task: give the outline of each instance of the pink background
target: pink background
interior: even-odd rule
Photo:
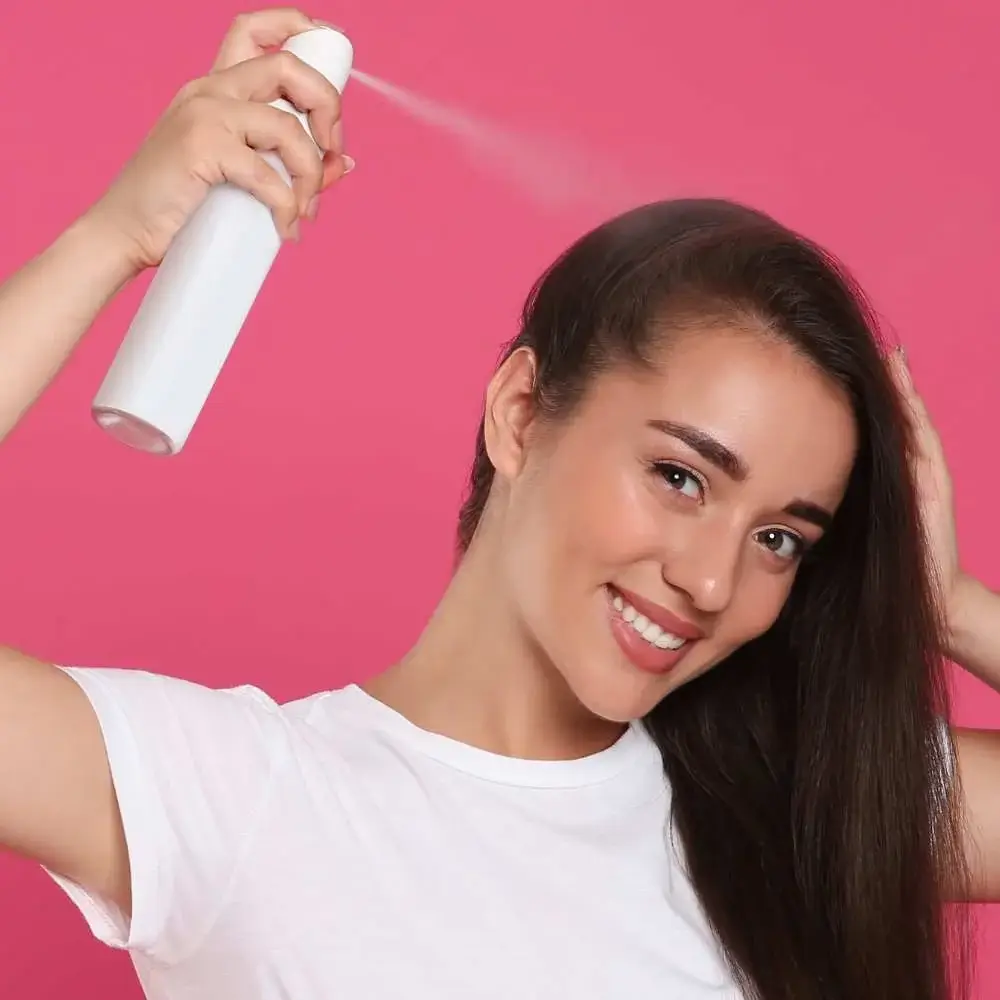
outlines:
[[[468,163],[451,140],[415,124],[357,85],[348,88],[346,127],[358,171],[327,198],[317,225],[283,254],[183,455],[155,460],[115,445],[92,426],[87,407],[141,293],[141,282],[110,308],[53,389],[2,449],[0,640],[61,662],[142,666],[222,685],[251,680],[282,698],[360,678],[393,660],[413,638],[447,578],[454,520],[484,385],[500,342],[512,333],[520,300],[538,271],[583,228],[638,199],[704,192],[744,198],[808,232],[847,259],[905,345],[951,456],[966,565],[1000,586],[1000,532],[996,528],[997,304],[1000,150],[996,141],[1000,12],[989,0],[916,5],[902,1],[714,0],[675,5],[658,0],[509,0],[504,5],[452,0],[319,0],[312,13],[345,26],[355,38],[358,66],[520,129],[577,144],[598,179],[618,170],[633,179],[592,200],[546,207]],[[203,71],[237,7],[229,0],[172,0],[163,6],[116,0],[4,0],[0,8],[0,179],[4,219],[0,271],[6,275],[47,242],[100,192],[183,81]],[[32,865],[0,858],[0,994],[20,1000],[61,997],[138,998],[128,959],[92,944],[77,913]],[[981,908],[979,998],[1000,995],[1000,919]],[[960,677],[959,721],[1000,727],[1000,697]]]

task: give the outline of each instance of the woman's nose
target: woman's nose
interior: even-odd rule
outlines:
[[[719,614],[732,602],[739,575],[742,552],[742,533],[720,531],[717,526],[704,525],[701,531],[692,531],[684,546],[675,546],[663,565],[664,580],[671,586],[686,593],[695,608],[707,614]]]

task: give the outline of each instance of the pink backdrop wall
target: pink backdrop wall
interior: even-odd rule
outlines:
[[[283,254],[186,450],[175,460],[151,460],[106,441],[88,420],[88,403],[140,296],[137,285],[109,310],[45,400],[2,449],[0,640],[64,662],[143,666],[222,685],[251,680],[282,698],[364,677],[402,652],[431,608],[448,572],[452,528],[485,377],[532,278],[571,238],[615,207],[607,198],[548,211],[469,166],[450,141],[407,120],[357,86],[346,100],[348,145],[359,168],[325,203],[317,225]],[[507,0],[505,5],[449,0],[320,0],[311,12],[350,29],[361,67],[526,130],[559,135],[583,146],[595,164],[616,163],[635,177],[635,198],[709,192],[749,200],[825,242],[850,263],[904,343],[951,455],[966,564],[1000,586],[1000,534],[995,515],[1000,307],[997,303],[1000,151],[997,142],[1000,12],[989,0],[915,5],[901,1],[709,0],[683,5],[654,0]],[[0,7],[0,202],[0,273],[7,274],[52,237],[108,183],[181,82],[203,71],[237,6],[230,0],[175,0],[159,6],[120,0],[4,0]],[[36,869],[0,857],[0,995],[21,1000],[61,997],[133,1000],[139,996],[127,959],[91,943],[80,918]],[[1000,919],[981,908],[979,998],[1000,996]],[[958,681],[962,722],[1000,726],[1000,697],[964,678]]]

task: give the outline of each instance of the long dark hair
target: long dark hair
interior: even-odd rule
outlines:
[[[967,993],[967,933],[962,912],[945,904],[966,886],[957,780],[953,772],[940,618],[924,553],[909,456],[909,422],[885,364],[873,315],[853,282],[828,253],[759,212],[720,199],[655,203],[624,214],[584,236],[547,271],[528,297],[519,334],[506,351],[529,347],[537,358],[536,406],[547,418],[565,418],[595,375],[613,363],[645,364],[667,329],[698,318],[754,323],[792,344],[846,391],[854,410],[860,445],[845,497],[828,534],[800,573],[777,623],[767,632],[662,701],[644,721],[660,748],[672,792],[672,818],[684,864],[744,995],[765,1000],[940,1000]],[[494,478],[480,426],[467,498],[459,515],[459,552],[471,544]]]

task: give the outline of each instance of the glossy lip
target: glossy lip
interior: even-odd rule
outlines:
[[[665,608],[623,588],[609,584],[608,588],[613,595],[620,595],[624,601],[633,607],[652,622],[658,625],[666,632],[689,641],[704,638],[705,632],[692,623],[678,617]]]
[[[647,673],[655,675],[664,675],[672,671],[687,655],[693,646],[693,641],[687,641],[677,650],[658,648],[643,639],[630,624],[626,622],[614,606],[614,599],[620,594],[610,588],[605,588],[610,630],[622,653],[633,666]]]

